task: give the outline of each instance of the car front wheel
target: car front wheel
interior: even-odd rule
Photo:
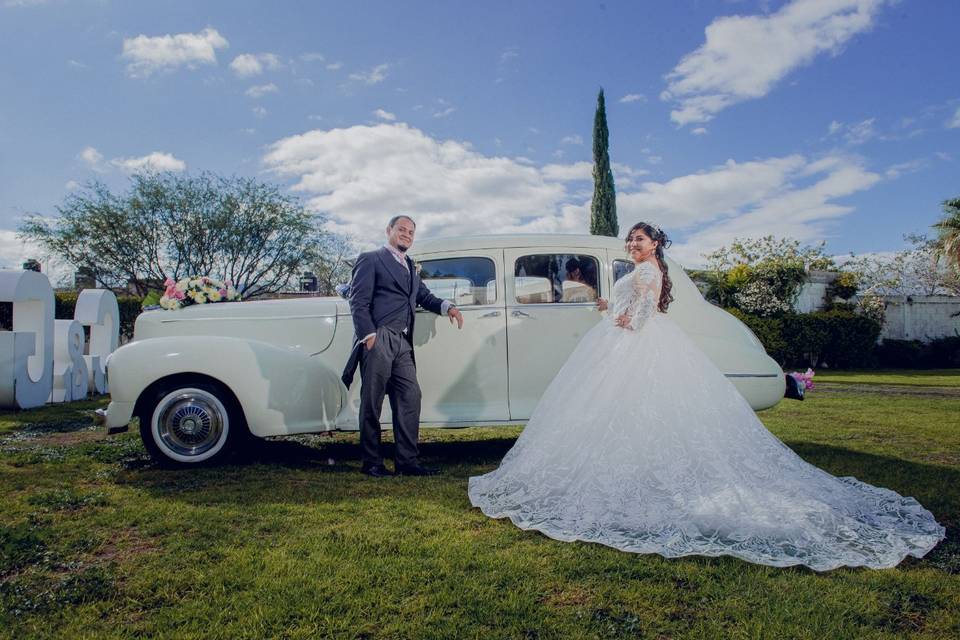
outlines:
[[[145,409],[140,417],[140,430],[143,441],[149,453],[158,461],[178,465],[189,465],[213,460],[222,456],[229,451],[231,444],[246,430],[240,410],[229,392],[217,385],[201,383],[160,390],[153,405]]]

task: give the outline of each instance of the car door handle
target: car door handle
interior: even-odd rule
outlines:
[[[533,317],[529,314],[523,311],[519,310],[514,310],[511,314],[512,317],[519,317],[530,318]]]
[[[489,312],[484,314],[479,317],[482,318],[498,317],[500,316],[500,311],[491,311]]]

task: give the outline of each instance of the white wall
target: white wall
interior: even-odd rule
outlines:
[[[887,302],[885,322],[881,332],[881,339],[917,340],[926,341],[936,338],[960,334],[960,315],[951,318],[951,314],[960,314],[960,297],[950,296],[889,296]]]

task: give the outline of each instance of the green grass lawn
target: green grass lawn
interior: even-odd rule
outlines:
[[[960,369],[918,370],[905,371],[901,370],[832,370],[822,369],[815,372],[814,382],[824,382],[848,384],[873,385],[900,385],[930,387],[947,387],[956,388],[960,387]]]
[[[495,468],[520,428],[424,431],[424,461],[444,467],[443,477],[375,480],[359,475],[356,435],[319,436],[261,443],[252,458],[212,468],[170,471],[151,464],[133,433],[111,438],[90,426],[90,411],[104,401],[0,415],[0,637],[355,638],[846,638],[959,637],[960,628],[960,397],[869,394],[842,390],[819,394],[814,390],[804,402],[785,401],[760,415],[767,426],[806,459],[837,475],[849,475],[917,497],[948,529],[948,538],[922,560],[909,559],[891,570],[842,569],[820,574],[801,568],[775,569],[728,558],[667,559],[629,554],[594,544],[562,543],[483,516],[466,499],[467,477]],[[884,376],[885,384],[919,384],[929,373],[838,373],[816,379]],[[957,382],[956,373],[936,375]]]

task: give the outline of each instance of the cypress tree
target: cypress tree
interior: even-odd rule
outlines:
[[[593,145],[594,165],[593,169],[594,191],[591,208],[590,234],[595,235],[603,235],[615,237],[619,234],[619,228],[616,209],[616,198],[614,180],[611,168],[608,149],[609,137],[605,109],[604,91],[601,89],[598,96],[593,131]]]

